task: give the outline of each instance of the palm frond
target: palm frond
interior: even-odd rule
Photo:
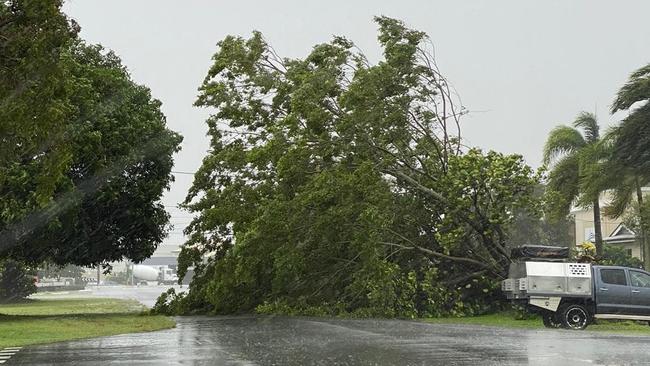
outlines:
[[[634,103],[650,99],[650,63],[631,74],[628,82],[619,90],[610,111],[614,113],[621,110],[628,110]]]
[[[581,193],[578,201],[578,205],[583,206],[591,205],[595,200],[599,199],[601,192],[617,187],[620,183],[620,179],[623,174],[619,166],[602,156],[602,151],[589,152],[585,151],[585,153],[589,153],[588,161],[583,160],[580,166],[580,170],[579,189]],[[595,150],[599,150],[596,145],[591,145]],[[586,160],[584,155],[580,157]]]
[[[607,129],[604,134],[599,141],[600,147],[610,155],[616,144],[617,139],[619,134],[619,126],[614,126]]]
[[[580,159],[577,154],[565,156],[556,162],[550,171],[547,180],[547,191],[549,195],[554,197],[554,202],[552,211],[556,211],[554,215],[558,217],[569,213],[571,206],[576,200],[579,194],[579,171]]]
[[[630,205],[636,188],[634,176],[621,177],[621,179],[616,188],[611,191],[611,195],[612,199],[606,207],[604,207],[603,212],[605,215],[613,218],[617,218],[622,216]]]
[[[612,151],[612,159],[617,161],[620,164],[634,170],[636,174],[650,179],[650,122],[650,103],[636,109],[622,121],[620,125],[615,130],[615,142]]]
[[[543,158],[546,165],[557,159],[561,156],[573,154],[586,145],[585,140],[579,131],[573,128],[566,126],[558,126],[551,131],[545,144]]]
[[[575,120],[573,124],[575,128],[581,128],[584,132],[585,139],[588,143],[592,143],[596,142],[599,138],[599,126],[597,122],[596,116],[592,113],[582,111]]]

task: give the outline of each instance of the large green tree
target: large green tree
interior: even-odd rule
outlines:
[[[603,147],[599,144],[600,138],[599,127],[595,115],[587,112],[581,112],[575,120],[572,127],[566,126],[559,126],[552,130],[548,137],[544,147],[544,163],[551,165],[547,180],[547,200],[551,216],[562,217],[568,215],[573,204],[592,207],[595,233],[595,242],[597,255],[602,256],[603,248],[601,223],[600,190],[586,190],[584,181],[589,176],[585,173],[590,170],[603,158]]]
[[[5,37],[25,37],[23,46],[27,49],[36,48],[51,58],[39,54],[17,54],[15,64],[6,64],[7,78],[13,69],[19,76],[23,67],[30,72],[40,65],[38,57],[43,58],[43,71],[20,81],[34,90],[26,97],[19,81],[3,96],[1,122],[6,142],[22,153],[3,153],[1,166],[7,169],[0,186],[2,207],[0,222],[0,255],[36,264],[45,261],[57,264],[93,265],[128,258],[138,262],[151,255],[167,233],[169,216],[158,200],[171,181],[172,154],[178,150],[181,139],[179,135],[167,129],[160,102],[153,98],[148,88],[134,83],[116,55],[105,51],[99,46],[86,45],[71,33],[65,42],[40,42],[40,38],[30,38],[28,31],[37,31],[51,23],[76,28],[60,12],[60,3],[14,1],[2,4],[2,11],[14,17],[6,19],[17,28],[11,28]],[[19,127],[21,119],[39,121]],[[50,161],[51,165],[39,164],[39,160]],[[42,146],[37,150],[28,146]]]
[[[305,59],[281,59],[256,31],[250,39],[230,36],[221,41],[195,105],[216,109],[207,122],[212,146],[196,176],[185,206],[198,215],[186,230],[190,238],[180,256],[181,273],[190,265],[196,269],[188,297],[191,307],[206,307],[218,312],[246,311],[261,305],[263,309],[325,307],[331,311],[354,311],[362,314],[400,316],[478,311],[485,298],[494,293],[495,280],[505,275],[509,261],[507,228],[517,208],[534,208],[533,192],[537,178],[521,157],[461,148],[459,120],[465,112],[427,50],[428,40],[424,33],[411,30],[395,19],[378,17],[379,39],[385,58],[373,66],[350,40],[336,36],[332,42],[315,46]]]
[[[42,208],[50,201],[70,160],[69,146],[62,142],[66,124],[74,112],[70,100],[72,89],[66,66],[66,51],[75,38],[78,28],[60,12],[61,1],[31,1],[15,0],[0,2],[0,231],[4,223],[14,221],[32,210]]]

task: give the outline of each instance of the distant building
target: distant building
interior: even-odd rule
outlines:
[[[622,247],[632,256],[637,258],[642,259],[642,251],[641,244],[634,232],[625,226],[620,218],[612,218],[602,215],[602,208],[606,206],[609,202],[609,195],[606,191],[600,201],[601,211],[601,229],[604,242],[610,245]],[[595,231],[593,215],[593,208],[574,208],[571,212],[575,222],[575,246],[587,241],[594,242],[595,236]],[[644,194],[650,193],[650,187],[643,187]]]
[[[593,208],[575,208],[571,213],[574,219],[575,225],[575,246],[587,241],[593,242],[595,238],[595,230],[593,214]],[[607,237],[617,229],[622,222],[620,219],[614,219],[601,215],[601,229],[603,237]]]
[[[642,251],[641,244],[636,235],[633,231],[629,229],[622,223],[613,231],[608,236],[603,238],[603,241],[610,245],[613,245],[623,247],[629,255],[641,259],[642,257]]]

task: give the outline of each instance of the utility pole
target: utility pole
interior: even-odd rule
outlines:
[[[100,283],[100,264],[98,264],[97,267],[97,287],[99,287]]]

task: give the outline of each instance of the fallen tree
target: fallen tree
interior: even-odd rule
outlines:
[[[186,230],[189,237],[180,254],[180,278],[186,268],[193,266],[195,275],[187,297],[164,296],[159,307],[177,312],[208,311],[224,313],[247,311],[329,314],[351,313],[361,316],[419,316],[481,312],[487,309],[495,295],[495,281],[504,276],[509,263],[507,227],[520,210],[538,211],[533,192],[539,177],[517,156],[465,148],[460,137],[460,119],[465,112],[448,81],[439,72],[424,33],[408,29],[400,21],[378,16],[379,40],[385,59],[372,65],[350,40],[337,36],[329,43],[316,45],[304,59],[281,59],[257,31],[248,39],[228,37],[221,41],[195,105],[217,110],[207,121],[212,146],[197,174],[184,206],[197,216]]]

